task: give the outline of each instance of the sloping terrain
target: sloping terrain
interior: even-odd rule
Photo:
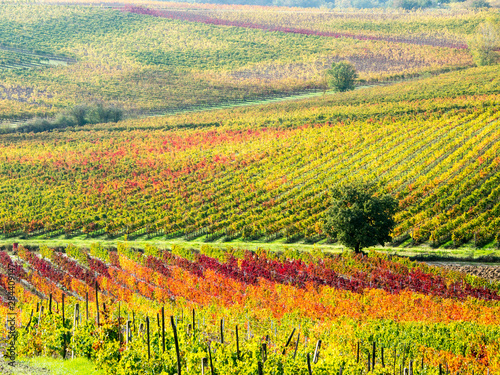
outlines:
[[[144,14],[137,14],[111,8],[73,5],[3,3],[0,7],[0,75],[0,119],[24,119],[36,116],[53,116],[77,105],[99,102],[123,108],[130,117],[150,113],[159,114],[187,108],[237,102],[314,90],[323,90],[325,83],[325,71],[333,62],[347,59],[355,64],[363,82],[374,82],[412,77],[423,73],[462,68],[472,64],[472,58],[468,50],[444,43],[412,44],[374,38],[336,38],[308,33],[270,32],[266,29],[224,26],[181,19],[172,19]],[[192,13],[187,6],[176,10],[182,15]],[[309,12],[297,13],[298,19],[309,19]],[[263,23],[268,22],[266,12],[258,11]],[[251,14],[260,8],[247,7],[245,12]],[[16,67],[35,67],[40,69],[10,69]],[[44,60],[49,56],[58,56],[59,60]]]
[[[69,236],[79,235],[119,237],[156,236],[231,240],[237,238],[270,241],[283,237],[290,242],[301,240],[315,242],[324,239],[321,223],[329,202],[328,189],[335,183],[358,177],[377,181],[399,199],[400,205],[394,236],[400,241],[411,237],[415,242],[430,241],[434,246],[451,242],[455,247],[472,239],[479,246],[499,239],[499,159],[498,66],[450,73],[428,79],[287,103],[126,121],[115,124],[101,124],[63,131],[28,135],[5,135],[1,137],[0,162],[2,198],[0,209],[0,226],[6,235]]]

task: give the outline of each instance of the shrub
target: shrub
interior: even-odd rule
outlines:
[[[474,62],[479,66],[494,65],[497,61],[499,56],[497,50],[500,46],[500,33],[497,26],[490,22],[479,24],[475,37],[470,40],[469,45],[473,58]]]
[[[355,82],[358,76],[354,65],[347,61],[341,61],[343,62],[333,63],[332,68],[327,71],[327,78],[328,86],[332,88],[337,91],[342,92],[353,90]]]

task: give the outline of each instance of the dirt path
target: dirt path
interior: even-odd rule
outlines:
[[[433,262],[429,264],[440,266],[448,269],[467,273],[473,275],[482,277],[491,280],[500,281],[500,265],[496,264],[495,265],[479,264],[465,264],[442,262]]]
[[[47,369],[38,367],[34,367],[24,362],[20,361],[16,362],[14,368],[8,365],[3,358],[0,358],[0,374],[5,375],[49,375],[52,373]]]
[[[41,58],[49,60],[66,62],[67,63],[76,63],[77,61],[76,59],[68,57],[39,52],[21,48],[2,45],[0,43],[0,50],[2,50],[20,54],[35,56]]]

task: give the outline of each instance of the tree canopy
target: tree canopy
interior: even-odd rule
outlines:
[[[500,46],[500,33],[498,25],[491,21],[489,22],[483,23],[478,26],[475,37],[470,40],[469,45],[474,61],[478,66],[493,65],[498,61],[499,56],[497,51]]]
[[[355,68],[353,64],[347,61],[342,61],[337,63],[333,63],[331,69],[327,70],[327,82],[328,86],[340,92],[350,91],[354,89],[354,85],[358,75]]]
[[[330,237],[335,238],[344,245],[355,250],[355,252],[360,252],[362,248],[379,244],[381,245],[392,240],[390,234],[395,225],[394,216],[398,206],[397,200],[388,194],[377,194],[376,188],[373,183],[361,182],[352,182],[335,186],[332,190],[331,206],[328,212],[326,221],[324,225],[324,230]]]

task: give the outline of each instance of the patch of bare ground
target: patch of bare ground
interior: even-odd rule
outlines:
[[[28,50],[26,49],[16,47],[1,45],[0,43],[0,50],[2,50],[20,54],[25,55],[29,55],[38,57],[49,60],[65,62],[69,64],[72,63],[76,63],[77,60],[73,58],[46,53]]]
[[[14,366],[10,366],[4,359],[5,358],[0,358],[0,374],[5,375],[49,375],[52,373],[48,370],[43,368],[30,366],[29,364],[22,362],[18,362],[16,361]]]
[[[476,265],[468,265],[446,264],[440,264],[440,266],[452,270],[462,272],[492,280],[496,281],[500,281],[500,266]]]

